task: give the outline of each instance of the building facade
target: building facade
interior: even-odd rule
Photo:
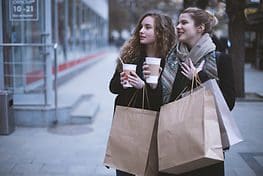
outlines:
[[[55,47],[58,66],[71,61],[76,60],[107,45],[108,41],[108,6],[107,1],[103,0],[96,1],[86,0],[0,0],[0,61],[1,65],[0,68],[1,72],[0,77],[0,90],[9,90],[13,92],[15,105],[25,104],[42,105],[52,104],[53,100],[54,61],[55,57],[54,48]]]

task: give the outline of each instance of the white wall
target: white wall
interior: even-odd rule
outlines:
[[[108,10],[109,10],[107,1],[103,0],[83,0],[83,2],[87,4],[90,8],[96,12],[103,18],[106,20],[108,20]]]

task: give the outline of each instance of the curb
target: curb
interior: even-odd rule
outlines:
[[[251,92],[246,92],[245,95],[245,97],[239,97],[235,100],[238,102],[263,102],[263,93]]]

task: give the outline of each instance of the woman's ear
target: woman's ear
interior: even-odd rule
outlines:
[[[205,29],[205,25],[203,24],[202,24],[198,26],[197,29],[197,30],[199,33],[203,33]]]

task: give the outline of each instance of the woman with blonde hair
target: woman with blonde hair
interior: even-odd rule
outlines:
[[[179,98],[181,94],[186,88],[190,89],[192,80],[197,74],[202,83],[209,79],[217,79],[217,68],[215,51],[216,47],[210,36],[212,29],[217,23],[217,18],[204,10],[194,7],[189,7],[180,14],[178,23],[176,27],[177,31],[178,42],[171,53],[170,53],[165,61],[165,66],[162,73],[160,81],[162,96],[162,104],[166,104]],[[179,175],[182,176],[224,176],[224,164],[220,163]],[[161,176],[170,176],[171,174],[160,173]]]

